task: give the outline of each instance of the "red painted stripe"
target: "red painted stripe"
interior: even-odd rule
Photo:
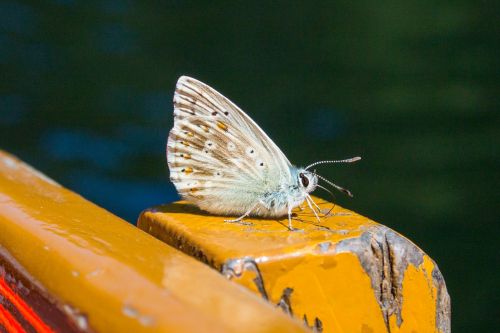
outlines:
[[[11,313],[0,304],[0,325],[1,325],[5,328],[8,333],[24,333],[26,332],[19,323],[11,314]]]
[[[4,277],[0,277],[0,294],[3,294],[5,298],[17,308],[19,312],[33,327],[38,333],[54,333],[54,331],[48,326],[42,320],[24,300],[11,289],[3,278]]]

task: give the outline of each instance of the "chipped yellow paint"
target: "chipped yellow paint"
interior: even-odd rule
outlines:
[[[0,151],[0,253],[6,253],[16,261],[28,275],[84,330],[88,328],[97,332],[306,332],[301,324],[292,320],[243,288],[231,283],[208,267],[196,261],[177,250],[159,241],[128,223],[61,186],[7,153]]]
[[[285,218],[278,221],[250,218],[244,220],[253,224],[249,226],[233,223],[224,223],[224,217],[209,215],[200,211],[196,207],[181,201],[176,203],[160,206],[146,211],[141,215],[138,226],[147,231],[149,227],[154,228],[160,228],[153,235],[161,237],[161,227],[178,228],[185,231],[186,241],[193,241],[192,245],[197,245],[212,256],[216,266],[219,270],[228,258],[237,258],[243,255],[258,257],[262,255],[271,256],[291,253],[295,250],[302,249],[306,246],[313,248],[324,241],[332,242],[352,237],[360,236],[364,228],[379,225],[374,222],[337,205],[333,210],[333,215],[319,225],[315,222],[313,213],[307,212],[296,212],[302,221],[294,219],[293,223],[294,227],[302,228],[304,232],[290,232],[287,227],[289,221]],[[316,202],[322,207],[330,208],[331,204],[315,197]],[[231,252],[221,252],[221,246]],[[349,223],[345,222],[348,217]]]
[[[386,328],[380,313],[380,309],[373,295],[370,283],[370,279],[359,264],[359,260],[355,255],[348,253],[336,255],[321,256],[313,254],[308,254],[301,257],[293,257],[280,263],[282,274],[277,274],[275,264],[268,262],[259,265],[265,282],[269,280],[265,288],[271,291],[270,298],[273,303],[278,303],[284,289],[288,287],[294,289],[291,296],[293,312],[299,314],[302,319],[305,314],[310,324],[316,317],[321,320],[326,332],[361,332],[364,326],[371,329],[375,332],[384,332]],[[361,307],[365,311],[358,311]],[[274,274],[275,278],[271,278]]]
[[[386,332],[390,328],[392,332],[437,332],[436,325],[437,288],[443,288],[443,297],[448,297],[445,286],[434,283],[432,277],[434,265],[422,251],[404,238],[375,222],[339,206],[335,206],[330,216],[322,219],[319,225],[310,211],[296,210],[293,225],[301,232],[290,232],[287,228],[288,220],[284,218],[279,220],[250,218],[245,220],[253,225],[245,225],[223,222],[224,217],[210,215],[183,201],[144,210],[139,219],[138,227],[221,271],[225,276],[255,292],[274,304],[281,303],[283,309],[288,309],[287,298],[293,315],[311,326],[319,320],[323,332]],[[400,260],[416,261],[405,257],[387,258],[412,250],[418,258],[424,257],[422,264],[417,267],[410,263],[403,267],[405,271],[390,272],[397,269]],[[396,290],[402,291],[401,321],[398,325],[396,311],[400,303],[396,296],[390,294]],[[314,197],[321,208],[327,211],[333,204]],[[405,246],[404,251],[397,251],[393,248],[382,251],[386,243],[395,246]],[[396,285],[398,276],[405,277],[401,286]],[[366,243],[350,244],[363,239]],[[369,272],[370,267],[375,267],[373,272]],[[395,309],[392,314],[389,305]]]
[[[411,265],[406,270],[403,282],[403,297],[404,301],[402,311],[402,317],[405,319],[400,327],[398,332],[404,333],[423,332],[442,332],[436,326],[436,313],[435,306],[437,298],[437,289],[433,287],[432,272],[434,268],[434,263],[426,254],[423,258],[423,263],[418,267]],[[391,328],[394,330],[398,329],[396,323],[395,316],[391,316]]]

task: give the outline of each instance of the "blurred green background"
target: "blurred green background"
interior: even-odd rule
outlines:
[[[97,1],[57,0],[49,1],[0,1],[0,147],[18,155],[56,180],[133,223],[143,208],[177,199],[173,186],[169,183],[165,157],[165,140],[172,123],[172,96],[176,79],[186,73],[215,87],[239,105],[275,140],[292,162],[301,166],[320,159],[335,159],[361,155],[364,159],[355,165],[322,166],[320,172],[356,193],[354,200],[337,195],[338,203],[387,225],[409,237],[436,260],[446,280],[452,302],[453,332],[492,332],[499,326],[498,269],[498,177],[500,42],[499,1],[414,1],[234,2],[107,0]]]

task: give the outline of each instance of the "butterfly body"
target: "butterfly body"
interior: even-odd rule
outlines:
[[[223,215],[233,215],[240,216],[251,210],[248,215],[252,216],[267,217],[282,217],[287,215],[290,210],[302,204],[306,198],[308,194],[307,188],[301,184],[300,178],[294,178],[301,173],[299,168],[291,166],[290,171],[292,177],[290,182],[283,182],[277,187],[273,188],[271,187],[258,191],[241,190],[241,189],[234,190],[231,198],[221,198],[221,205],[208,205],[204,208],[209,211],[214,210],[214,207],[218,207],[217,213]],[[200,202],[199,206],[203,209],[205,204]],[[318,181],[311,177],[313,183]]]
[[[270,217],[280,217],[288,215],[291,225],[291,210],[306,201],[311,208],[309,193],[318,186],[318,178],[316,174],[292,165],[276,145],[254,121],[232,102],[214,89],[203,83],[190,77],[183,76],[178,79],[174,96],[174,125],[169,134],[167,145],[167,160],[170,172],[170,178],[180,195],[203,210],[215,214],[240,216],[239,220],[245,216]]]

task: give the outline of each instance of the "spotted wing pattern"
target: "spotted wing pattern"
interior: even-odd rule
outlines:
[[[270,191],[276,191],[284,184],[289,184],[291,180],[290,163],[286,157],[276,145],[250,117],[228,99],[214,89],[199,81],[183,75],[177,82],[174,98],[174,125],[169,134],[167,145],[167,158],[171,179],[181,196],[209,212],[221,214],[242,214],[259,200],[261,196]]]

